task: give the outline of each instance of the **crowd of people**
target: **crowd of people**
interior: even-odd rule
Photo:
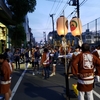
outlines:
[[[0,94],[3,94],[5,99],[6,100],[10,100],[11,94],[11,89],[10,89],[12,74],[13,70],[19,70],[22,68],[20,67],[23,62],[25,65],[25,70],[27,70],[29,66],[30,64],[31,66],[33,71],[32,75],[39,74],[39,68],[42,67],[42,75],[44,79],[45,79],[49,78],[50,74],[50,65],[52,62],[53,61],[56,66],[56,61],[55,61],[58,57],[58,53],[56,54],[57,47],[54,51],[52,47],[52,51],[51,48],[48,49],[47,47],[43,47],[40,49],[39,47],[35,47],[31,49],[25,48],[27,49],[21,48],[22,49],[16,48],[12,53],[11,49],[7,48],[5,50],[1,55],[0,53]],[[55,69],[53,69],[53,73],[55,73]],[[52,52],[52,54],[55,56],[51,56],[51,53]],[[55,57],[54,59],[52,58]]]
[[[100,45],[99,45],[94,49],[90,49],[90,47],[88,43],[83,43],[82,47],[79,47],[79,46],[74,49],[73,49],[70,47],[69,46],[66,50],[68,51],[63,51],[65,50],[62,46],[60,47],[56,47],[54,48],[49,46],[45,47],[35,47],[30,49],[26,48],[27,49],[21,48],[22,49],[17,48],[12,52],[10,49],[6,48],[3,54],[0,54],[0,94],[4,94],[5,98],[5,100],[10,100],[11,92],[10,86],[11,84],[11,78],[14,67],[13,63],[15,63],[15,69],[20,70],[20,64],[23,63],[25,64],[25,69],[26,71],[31,64],[32,71],[32,74],[33,76],[40,73],[40,68],[42,68],[42,73],[43,79],[48,79],[48,78],[53,76],[57,74],[56,73],[57,64],[59,64],[59,61],[63,63],[64,65],[64,59],[65,59],[63,55],[67,54],[67,55],[71,53],[70,61],[71,73],[78,78],[77,81],[77,88],[79,92],[78,99],[79,100],[85,100],[84,97],[85,94],[87,94],[87,100],[94,100],[93,97],[93,91],[92,93],[94,81],[96,81],[96,79],[99,83],[100,79]],[[59,60],[60,55],[62,55],[62,56]]]

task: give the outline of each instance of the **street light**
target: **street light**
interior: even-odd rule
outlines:
[[[53,37],[51,35],[49,38],[50,40],[50,44],[53,44]]]
[[[49,37],[51,41],[53,39],[51,35],[50,37]]]

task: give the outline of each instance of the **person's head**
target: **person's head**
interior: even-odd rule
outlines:
[[[54,49],[55,52],[59,50],[58,49],[57,47],[55,48]]]
[[[11,49],[7,48],[6,47],[5,52],[7,52]]]
[[[0,54],[0,63],[2,63],[5,59],[6,61],[6,56],[4,54]]]
[[[82,46],[82,52],[90,51],[90,45],[87,43],[83,43]]]
[[[36,48],[37,52],[39,49],[38,45]]]
[[[16,48],[16,52],[19,52],[19,48]]]
[[[48,49],[46,48],[44,48],[44,52],[47,53],[48,51]]]
[[[75,52],[79,52],[80,50],[79,46],[78,48],[77,46],[75,49]]]

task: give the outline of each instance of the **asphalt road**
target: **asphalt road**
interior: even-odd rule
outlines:
[[[50,79],[44,80],[41,74],[38,74],[34,76],[32,74],[32,69],[31,67],[26,70],[24,70],[25,65],[23,63],[21,66],[21,69],[17,70],[14,70],[13,74],[11,87],[12,93],[12,95],[11,100],[66,100],[66,88],[64,72],[64,67],[62,65],[58,65],[57,67],[57,71],[55,76],[48,78]],[[78,80],[74,77],[70,77],[69,81],[70,95],[70,100],[77,100],[77,97],[73,91],[72,86],[73,82],[75,84],[77,81]],[[100,100],[100,83],[98,83],[94,89],[94,100]],[[40,71],[41,73],[41,69],[40,67]]]

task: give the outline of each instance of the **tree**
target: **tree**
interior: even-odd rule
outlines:
[[[21,45],[22,41],[26,41],[26,34],[23,26],[21,25],[23,24],[18,24],[20,25],[16,25],[18,26],[13,28],[11,26],[9,29],[9,34],[10,32],[9,36],[11,39],[12,46],[13,45],[16,47],[21,47]]]
[[[28,12],[32,13],[35,9],[36,4],[36,0],[7,0],[8,6],[11,11],[12,11],[13,15],[13,19],[18,23],[20,23],[24,21],[24,17]]]
[[[14,28],[10,28],[10,30],[13,30],[9,32],[10,34],[9,35],[11,39],[12,44],[15,46],[20,46],[21,45],[21,41],[24,41],[26,38],[26,34],[24,29],[23,28],[22,24],[20,24],[24,22],[24,19],[28,12],[31,13],[35,10],[36,2],[36,0],[7,0],[8,6],[10,10],[11,10],[13,15],[13,19],[16,23],[15,27]]]

